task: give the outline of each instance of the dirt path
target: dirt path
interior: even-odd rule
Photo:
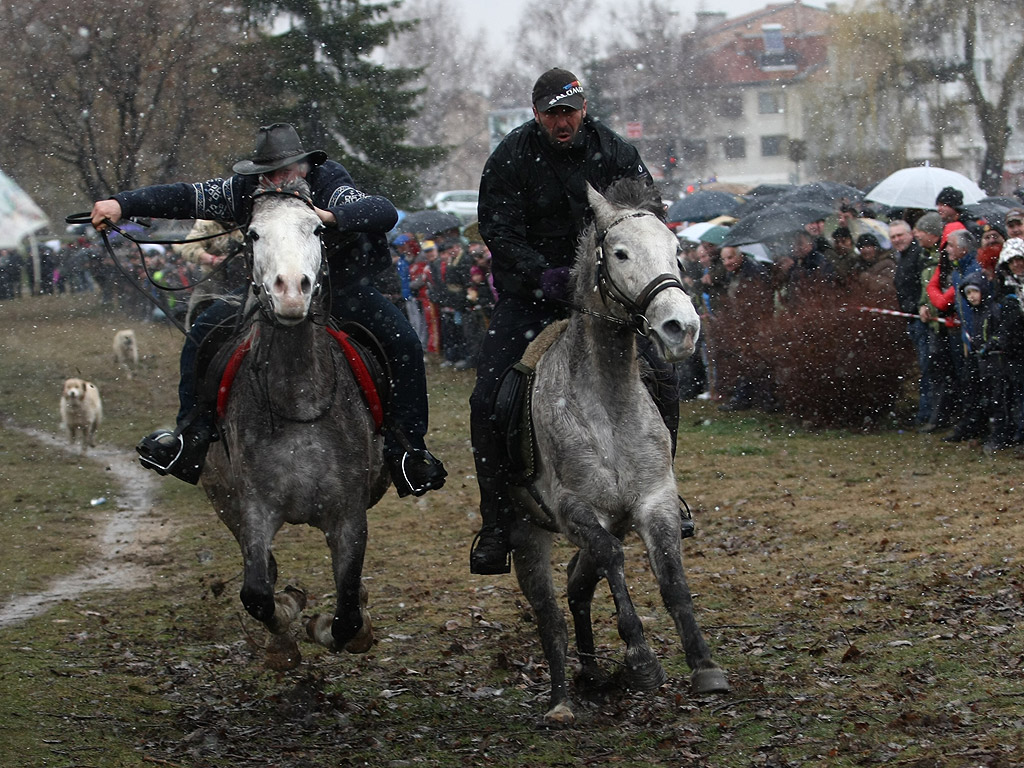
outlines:
[[[137,462],[134,453],[129,454],[120,449],[101,444],[87,454],[86,459],[103,465],[117,477],[120,488],[116,495],[93,511],[98,525],[102,527],[94,560],[84,564],[72,574],[56,580],[41,592],[17,596],[0,606],[0,628],[20,623],[43,613],[53,605],[65,600],[72,600],[87,592],[102,589],[126,589],[147,586],[150,582],[150,572],[145,564],[163,552],[167,532],[161,519],[154,515],[152,508],[158,481],[156,476],[142,468]],[[22,428],[9,423],[5,426],[55,448],[69,450],[65,440],[38,430]]]

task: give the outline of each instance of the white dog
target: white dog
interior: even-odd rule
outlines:
[[[138,353],[135,335],[132,329],[116,331],[113,342],[114,363],[119,367],[123,366],[127,372],[127,377],[130,381],[138,364]]]
[[[95,438],[96,432],[102,420],[102,405],[99,391],[95,385],[80,378],[68,378],[64,383],[60,403],[60,411],[62,426],[66,431],[70,444],[75,445],[77,436],[81,433],[82,453],[86,452],[88,447],[96,445]]]

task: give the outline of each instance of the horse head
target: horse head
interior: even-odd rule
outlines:
[[[323,224],[313,208],[309,186],[303,178],[278,187],[263,180],[254,194],[252,214],[247,236],[252,248],[252,279],[254,291],[266,311],[281,325],[294,325],[303,321],[309,312],[312,298],[320,288],[322,253],[320,235]]]
[[[678,261],[679,241],[649,204],[650,188],[640,182],[626,180],[609,188],[607,199],[588,184],[588,199],[595,218],[594,259],[589,270],[581,270],[576,295],[586,302],[600,300],[611,315],[632,324],[638,332],[653,340],[663,358],[670,363],[686,359],[693,354],[700,331],[700,321],[691,301],[682,286]]]

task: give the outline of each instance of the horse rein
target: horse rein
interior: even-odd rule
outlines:
[[[652,279],[641,291],[635,299],[629,297],[615,282],[608,268],[604,252],[604,241],[609,231],[619,224],[631,219],[655,215],[649,212],[638,211],[621,216],[614,220],[601,232],[596,235],[596,244],[597,288],[605,302],[614,301],[624,308],[631,317],[632,322],[611,316],[580,308],[581,312],[602,318],[624,326],[632,326],[641,336],[648,337],[652,329],[651,325],[645,314],[654,298],[663,291],[673,288],[677,288],[685,292],[684,286],[676,275],[663,273]]]

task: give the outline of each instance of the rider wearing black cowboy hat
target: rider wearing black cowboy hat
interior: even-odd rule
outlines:
[[[332,314],[339,319],[356,321],[374,332],[390,363],[392,375],[392,417],[405,439],[405,446],[392,430],[385,433],[385,454],[399,496],[420,495],[444,485],[446,473],[441,462],[431,455],[423,442],[427,426],[426,378],[420,341],[403,314],[371,284],[369,277],[392,264],[385,233],[397,222],[397,210],[388,199],[359,192],[345,168],[320,150],[305,151],[294,127],[283,122],[260,128],[252,158],[236,162],[231,178],[144,187],[95,202],[90,218],[98,230],[125,217],[141,216],[208,219],[244,224],[251,214],[252,194],[262,177],[278,184],[303,177],[310,185],[314,209],[325,226],[323,238],[329,262]],[[180,408],[175,431],[155,431],[137,445],[141,463],[161,474],[170,474],[194,484],[198,481],[209,443],[216,437],[212,411],[197,401],[195,364],[200,344],[211,330],[235,316],[238,307],[221,299],[196,319],[186,338],[181,357]]]

